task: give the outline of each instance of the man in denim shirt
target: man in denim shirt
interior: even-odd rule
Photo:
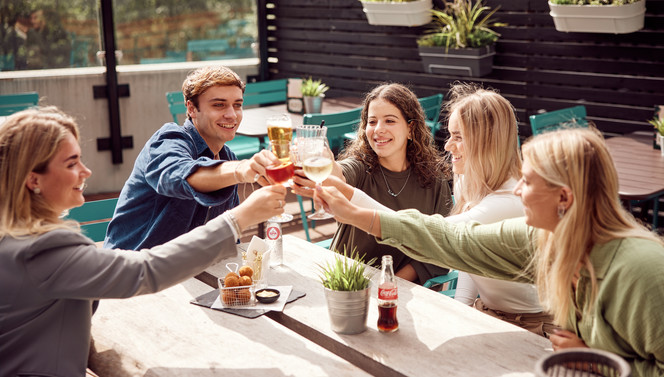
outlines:
[[[258,153],[248,160],[238,161],[236,156],[225,143],[233,139],[242,119],[242,108],[245,85],[236,73],[223,66],[201,68],[188,75],[183,84],[183,92],[187,108],[187,119],[182,126],[172,123],[165,124],[147,142],[137,158],[132,173],[122,189],[113,218],[110,222],[103,247],[137,250],[162,244],[200,225],[239,204],[237,184],[245,182],[257,182],[262,185],[270,184],[265,177],[265,167],[279,161],[274,155],[266,151]]]

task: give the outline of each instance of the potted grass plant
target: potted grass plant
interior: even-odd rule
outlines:
[[[301,88],[304,104],[305,113],[311,114],[322,113],[322,106],[325,93],[329,90],[329,86],[323,83],[321,79],[315,80],[310,77],[302,80]]]
[[[456,0],[452,3],[446,1],[444,10],[433,9],[434,27],[417,40],[419,53],[422,60],[424,71],[428,73],[435,73],[476,77],[484,76],[492,72],[495,44],[500,34],[490,28],[505,25],[494,21],[492,17],[498,8],[491,10],[491,8],[482,4],[481,0],[477,0],[474,4],[472,0]]]
[[[408,26],[409,27],[425,25],[431,21],[431,16],[430,11],[433,6],[432,0],[361,0],[365,14],[370,25]]]
[[[655,148],[659,147],[660,150],[663,156],[664,154],[664,118],[657,116],[656,115],[653,119],[648,121],[655,128],[656,140],[655,144]]]
[[[369,302],[371,277],[367,275],[366,265],[364,261],[364,255],[360,255],[355,248],[348,256],[345,247],[343,254],[339,254],[335,257],[334,262],[319,265],[321,271],[320,278],[324,288],[332,330],[342,334],[357,334],[366,330]],[[373,257],[367,264],[372,264],[377,260]]]
[[[556,30],[564,32],[584,32],[621,34],[634,32],[644,27],[645,7],[645,0],[549,0],[550,14],[553,18]]]

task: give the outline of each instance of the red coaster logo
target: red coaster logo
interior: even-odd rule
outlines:
[[[268,240],[277,240],[281,235],[281,233],[278,227],[268,227],[266,232]]]

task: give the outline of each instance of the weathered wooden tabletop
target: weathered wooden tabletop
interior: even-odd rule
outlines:
[[[103,377],[148,376],[198,377],[217,376],[363,376],[368,374],[340,357],[308,340],[265,316],[250,319],[190,304],[190,300],[213,290],[207,285],[193,278],[159,293],[120,300],[103,300],[93,318],[92,331],[96,352],[91,357],[93,369]]]
[[[378,313],[376,295],[376,285],[378,273],[374,276],[367,330],[360,335],[341,335],[331,331],[323,289],[318,277],[318,264],[335,257],[334,253],[298,238],[286,235],[284,239],[284,265],[270,270],[267,281],[272,285],[292,285],[294,289],[306,292],[306,296],[286,306],[283,313],[271,312],[265,315],[324,347],[374,375],[385,376],[533,376],[536,361],[552,351],[550,342],[544,338],[480,312],[438,293],[409,282],[399,279],[398,319],[400,326],[397,332],[389,334],[379,333],[376,327]],[[206,269],[208,273],[217,276],[224,276],[227,272],[224,262]]]

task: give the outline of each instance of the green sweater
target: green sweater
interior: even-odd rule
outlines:
[[[572,313],[569,326],[589,347],[610,351],[624,358],[631,364],[633,376],[664,376],[664,246],[650,240],[634,238],[624,238],[593,246],[589,257],[595,269],[598,282],[598,291],[595,304],[590,310],[591,285],[588,270],[582,269],[577,288],[575,302],[581,313],[580,318]],[[419,260],[484,276],[533,283],[533,274],[523,272],[535,250],[535,229],[526,225],[523,217],[486,225],[472,224],[449,224],[439,215],[426,216],[414,210],[406,210],[395,213],[380,213],[382,242],[398,248],[406,254]]]

